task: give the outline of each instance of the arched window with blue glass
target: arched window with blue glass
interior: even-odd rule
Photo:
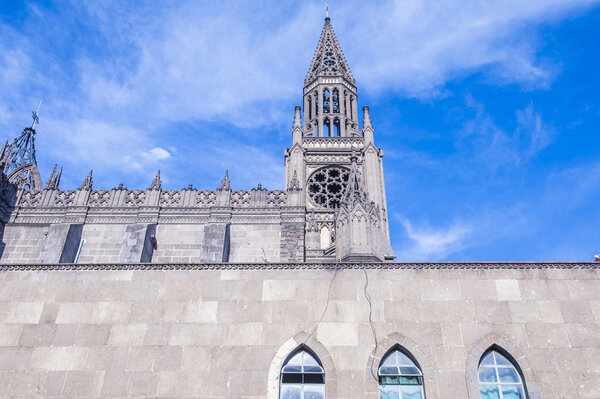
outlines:
[[[285,361],[281,370],[280,383],[280,399],[325,399],[325,376],[323,367],[317,356],[306,347],[301,347],[290,355]]]
[[[509,354],[503,353],[497,348],[491,348],[482,355],[478,370],[478,378],[479,380],[481,399],[523,399],[527,398],[525,386],[520,370],[514,361]]]
[[[416,361],[408,352],[404,351],[401,347],[397,346],[390,350],[383,358],[380,364],[378,372],[379,384],[379,399],[424,399],[423,376],[421,370]]]

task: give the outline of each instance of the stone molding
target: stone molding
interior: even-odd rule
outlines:
[[[478,376],[479,363],[484,353],[489,349],[493,347],[498,347],[504,352],[512,357],[513,363],[521,373],[527,393],[527,398],[532,399],[541,399],[541,394],[539,386],[534,378],[534,374],[527,358],[515,344],[506,338],[494,333],[490,333],[480,339],[471,349],[468,353],[465,370],[466,374],[467,391],[469,399],[481,399],[480,394]]]
[[[538,262],[534,263],[512,262],[480,262],[446,263],[438,262],[434,263],[402,262],[354,262],[332,263],[324,262],[256,263],[238,263],[101,263],[93,264],[89,263],[73,264],[8,264],[0,265],[0,271],[12,271],[63,270],[67,271],[76,270],[275,270],[298,269],[322,269],[326,270],[339,269],[345,270],[358,269],[377,269],[386,270],[401,269],[424,270],[446,269],[455,270],[541,270],[600,270],[600,265],[596,262]]]

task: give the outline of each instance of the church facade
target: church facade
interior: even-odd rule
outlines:
[[[600,398],[600,272],[594,263],[397,263],[391,246],[381,151],[376,145],[368,106],[363,107],[359,124],[357,85],[327,17],[304,84],[302,105],[295,108],[290,146],[285,152],[285,185],[283,189],[232,190],[227,172],[217,190],[162,190],[160,172],[146,190],[129,189],[120,184],[111,189],[95,189],[91,171],[77,190],[59,190],[62,171],[55,168],[44,186],[38,170],[34,143],[37,112],[32,125],[0,152],[0,397],[49,397],[274,398],[296,399],[343,398]]]

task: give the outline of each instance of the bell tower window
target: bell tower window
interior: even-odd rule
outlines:
[[[334,89],[332,92],[333,114],[334,113],[338,113],[340,112],[339,101],[339,93],[338,89]]]
[[[329,113],[330,111],[330,93],[328,89],[325,89],[323,92],[323,113]]]
[[[340,121],[337,117],[334,121],[333,128],[333,136],[336,137],[340,137]]]

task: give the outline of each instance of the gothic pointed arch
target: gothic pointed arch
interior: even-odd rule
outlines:
[[[279,386],[281,369],[290,355],[294,353],[299,349],[303,348],[307,349],[318,358],[324,370],[325,375],[326,395],[327,399],[336,399],[338,395],[337,385],[336,368],[331,355],[324,345],[313,335],[306,332],[301,332],[289,339],[279,347],[273,358],[269,367],[267,386],[267,399],[279,399]]]
[[[375,352],[370,354],[366,363],[365,384],[365,392],[369,393],[368,398],[377,398],[379,392],[378,369],[388,354],[395,350],[399,350],[411,359],[421,371],[423,380],[423,388],[425,397],[427,397],[427,384],[435,381],[434,366],[431,357],[430,352],[421,347],[418,343],[398,332],[394,331],[378,339],[378,343]]]
[[[513,365],[521,375],[525,392],[525,397],[529,399],[541,399],[541,393],[528,360],[524,353],[512,342],[508,339],[494,333],[490,333],[479,340],[470,350],[467,356],[466,367],[465,366],[467,389],[469,399],[481,399],[480,386],[478,373],[480,364],[484,357],[492,351],[499,353]]]

